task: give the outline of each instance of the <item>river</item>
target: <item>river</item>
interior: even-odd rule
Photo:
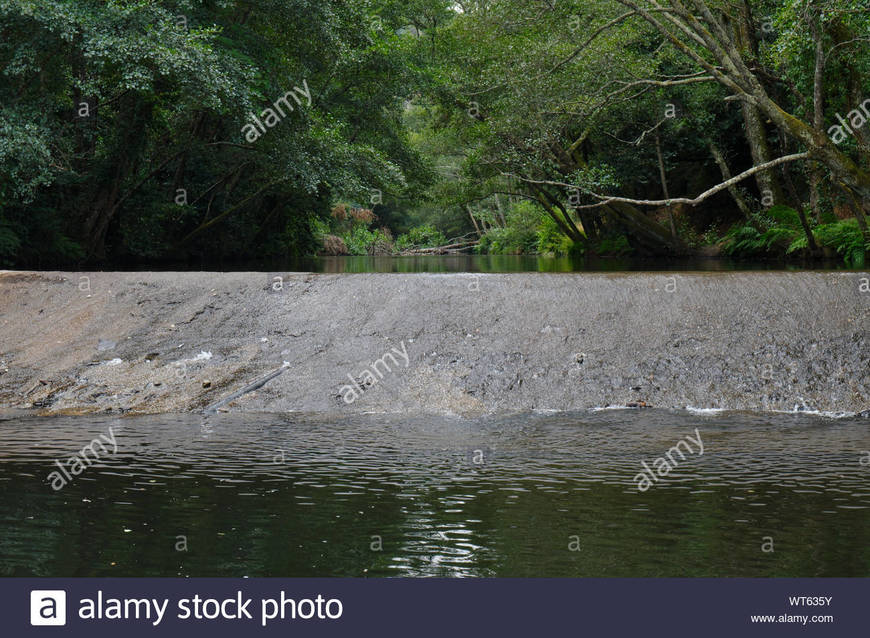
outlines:
[[[0,423],[0,576],[22,576],[867,576],[870,572],[870,445],[867,419],[806,414],[648,410],[605,410],[474,418],[358,415],[340,418],[308,414],[238,414],[114,417],[8,417]],[[680,440],[696,433],[705,448],[678,458],[672,472],[641,493],[636,475]],[[117,446],[94,447],[99,456],[54,490],[49,476],[93,441],[113,438]]]
[[[448,255],[374,256],[335,256],[261,259],[254,256],[248,261],[221,262],[212,258],[199,262],[166,264],[165,268],[179,271],[202,270],[263,271],[287,271],[342,274],[347,273],[510,273],[537,272],[643,272],[666,271],[706,272],[767,271],[801,271],[809,268],[828,271],[849,270],[839,258],[812,262],[811,264],[787,263],[771,260],[733,260],[725,258],[664,258],[608,257],[593,258],[581,256],[511,255],[452,254]]]

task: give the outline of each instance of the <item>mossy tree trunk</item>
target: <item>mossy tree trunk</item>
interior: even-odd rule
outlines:
[[[832,175],[836,184],[850,194],[866,212],[870,209],[870,174],[836,146],[832,140],[814,126],[785,111],[769,94],[754,71],[750,68],[722,19],[717,16],[705,0],[692,0],[686,4],[680,0],[671,0],[662,4],[670,10],[666,13],[651,11],[647,5],[633,0],[617,0],[623,5],[630,8],[658,30],[675,48],[702,68],[744,104],[753,107],[790,138],[804,146],[808,150],[810,160],[820,162]],[[857,211],[856,216],[865,234],[866,222]]]

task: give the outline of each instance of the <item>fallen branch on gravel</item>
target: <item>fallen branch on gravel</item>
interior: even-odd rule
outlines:
[[[288,368],[290,364],[285,362],[280,368],[259,379],[237,391],[225,398],[208,406],[204,410],[205,414],[213,413],[230,402],[248,393],[260,388],[272,379],[278,376]]]

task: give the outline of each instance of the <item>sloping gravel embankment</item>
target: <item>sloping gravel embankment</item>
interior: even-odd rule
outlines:
[[[790,410],[800,406],[815,410],[858,412],[870,409],[870,295],[865,272],[825,272],[562,274],[441,274],[133,273],[4,272],[0,274],[0,408],[25,409],[34,413],[181,412],[206,410],[431,413],[468,415],[545,409],[564,410],[634,403],[663,407]]]

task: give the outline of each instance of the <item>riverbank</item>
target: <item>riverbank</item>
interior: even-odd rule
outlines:
[[[862,292],[863,272],[797,272],[570,274],[452,274],[124,273],[0,272],[0,407],[42,413],[162,413],[212,410],[282,412],[457,414],[576,409],[623,405],[765,410],[809,409],[834,412],[858,412],[870,409],[870,292]]]

